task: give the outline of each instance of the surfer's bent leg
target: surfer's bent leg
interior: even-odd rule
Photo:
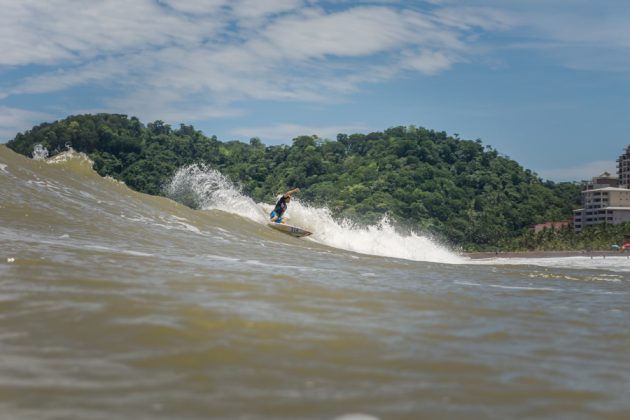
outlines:
[[[274,210],[270,215],[271,221],[275,223],[281,223],[283,219],[283,218],[278,216],[278,215]]]

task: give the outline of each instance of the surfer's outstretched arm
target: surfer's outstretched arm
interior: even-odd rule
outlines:
[[[290,197],[291,197],[291,195],[295,193],[300,192],[300,189],[298,188],[294,188],[296,189],[293,189],[284,193],[283,195],[285,198]]]

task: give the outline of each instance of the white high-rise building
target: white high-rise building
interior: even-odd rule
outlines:
[[[625,153],[620,156],[617,160],[617,164],[619,179],[619,186],[623,188],[630,188],[630,146],[625,148]]]
[[[630,189],[619,187],[619,180],[606,172],[592,179],[592,181],[582,193],[582,208],[573,210],[574,218],[573,222],[575,231],[579,232],[586,226],[604,223],[615,224],[630,221]],[[630,175],[630,168],[627,173]]]

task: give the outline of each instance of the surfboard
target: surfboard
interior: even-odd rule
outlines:
[[[268,226],[272,228],[295,237],[302,237],[307,236],[313,233],[304,229],[297,227],[285,224],[277,223],[268,223]]]

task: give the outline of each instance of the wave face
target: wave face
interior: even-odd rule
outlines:
[[[627,395],[630,381],[628,349],[630,345],[630,265],[626,259],[573,259],[473,262],[418,234],[397,231],[387,219],[375,226],[359,226],[335,219],[328,209],[309,206],[297,200],[289,205],[290,222],[316,232],[309,238],[296,239],[266,227],[271,204],[255,203],[220,174],[200,165],[181,169],[168,187],[169,195],[198,209],[194,210],[171,199],[140,194],[114,180],[97,176],[88,157],[71,152],[49,158],[40,149],[33,160],[19,156],[0,144],[0,418],[12,419],[109,418],[174,419],[237,418],[260,419],[389,419],[449,417],[546,418],[623,418],[630,410]]]

